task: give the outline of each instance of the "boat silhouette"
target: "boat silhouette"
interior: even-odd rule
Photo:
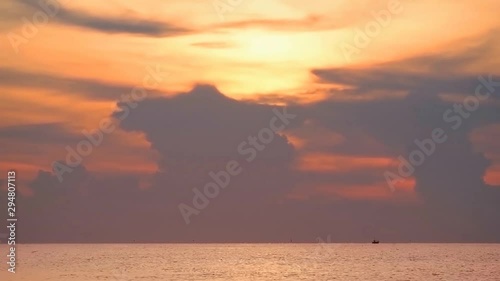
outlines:
[[[378,244],[381,242],[378,240],[374,240],[373,239],[372,244]]]

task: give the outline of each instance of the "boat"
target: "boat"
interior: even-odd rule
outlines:
[[[374,240],[373,239],[372,244],[378,244],[381,242],[378,240]]]

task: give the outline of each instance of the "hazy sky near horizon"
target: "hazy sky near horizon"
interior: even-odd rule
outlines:
[[[500,87],[499,82],[484,84],[487,80],[500,81],[500,1],[431,0],[328,0],[311,1],[293,0],[208,0],[52,1],[10,0],[0,2],[0,146],[1,196],[5,198],[7,170],[17,170],[21,240],[33,242],[214,241],[311,241],[330,234],[335,241],[364,241],[375,238],[394,241],[500,241]],[[178,206],[183,203],[193,206],[193,188],[201,189],[212,180],[208,173],[222,170],[233,160],[239,163],[243,172],[231,178],[231,183],[186,225]],[[415,141],[431,138],[435,129],[442,129],[447,138],[407,177],[391,189],[385,177],[387,171],[397,174],[401,156],[406,159],[419,148]],[[68,147],[72,149],[109,119],[113,128],[72,173],[65,173],[62,184],[52,169],[53,161],[68,162]],[[268,126],[276,112],[285,110],[295,116],[263,149],[255,147],[255,159],[247,161],[248,154],[241,153],[238,145]],[[146,87],[146,97],[132,106],[123,99],[138,87]],[[455,107],[474,100],[478,87],[492,95],[476,104],[467,104],[462,114]]]

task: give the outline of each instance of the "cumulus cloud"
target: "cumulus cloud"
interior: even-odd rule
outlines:
[[[448,137],[446,142],[437,146],[436,152],[429,156],[421,166],[416,168],[414,175],[416,182],[415,190],[424,203],[422,210],[442,214],[428,220],[434,227],[441,224],[442,228],[463,238],[483,235],[491,237],[491,233],[498,233],[499,229],[491,224],[495,214],[499,215],[500,189],[485,184],[483,178],[487,169],[493,164],[484,155],[474,150],[470,137],[474,129],[500,123],[500,115],[497,100],[499,89],[494,89],[489,98],[479,100],[476,96],[478,86],[483,84],[482,91],[489,87],[483,82],[487,80],[499,81],[497,73],[484,73],[483,80],[478,79],[478,75],[463,74],[468,66],[482,57],[477,55],[477,47],[450,58],[446,55],[411,59],[367,69],[320,69],[312,71],[323,82],[332,84],[332,96],[336,92],[335,87],[340,84],[350,87],[350,95],[371,95],[375,89],[384,92],[398,91],[404,93],[398,97],[382,96],[375,100],[358,101],[354,100],[343,101],[333,98],[329,101],[322,101],[308,107],[312,118],[319,121],[321,125],[344,137],[348,140],[356,140],[355,136],[361,132],[377,140],[385,150],[386,156],[395,158],[401,155],[407,159],[410,153],[418,149],[415,140],[423,140],[431,137],[432,131],[437,128],[442,129]],[[479,104],[470,111],[464,110],[467,96],[474,97]],[[349,150],[348,145],[335,146],[330,150],[337,153]],[[457,106],[461,106],[465,113],[457,116]],[[344,120],[356,120],[352,124]],[[444,93],[450,93],[446,99]],[[359,146],[361,150],[368,146]]]
[[[22,209],[27,241],[143,241],[152,242],[175,241],[290,241],[310,241],[319,235],[331,233],[335,241],[368,241],[375,236],[394,241],[499,241],[500,227],[494,222],[500,213],[500,188],[486,184],[482,178],[493,164],[486,154],[475,149],[471,134],[482,127],[495,128],[500,122],[500,115],[495,96],[483,101],[467,118],[462,117],[460,126],[443,118],[443,113],[472,93],[479,83],[476,76],[464,70],[475,61],[455,56],[452,63],[448,60],[413,58],[401,63],[381,65],[373,69],[322,69],[313,71],[324,84],[331,84],[330,97],[318,102],[306,104],[292,103],[285,110],[298,116],[260,150],[255,147],[252,154],[249,138],[270,125],[276,109],[282,113],[286,108],[228,98],[212,85],[197,85],[190,91],[167,97],[150,97],[138,103],[136,108],[126,110],[125,104],[118,103],[118,110],[111,115],[121,120],[120,129],[125,132],[141,133],[159,157],[157,161],[158,172],[148,178],[148,186],[142,185],[143,175],[109,175],[81,168],[70,175],[74,178],[60,184],[51,171],[40,171],[31,185],[35,196],[22,197],[23,206],[36,206]],[[383,173],[394,164],[385,165],[385,160],[407,155],[418,148],[414,141],[429,138],[434,128],[442,128],[449,138],[414,171],[414,201],[397,200],[400,193],[389,193]],[[243,170],[200,214],[193,217],[190,225],[186,226],[179,212],[178,203],[190,203],[193,198],[193,188],[201,188],[213,180],[208,173],[221,171],[230,160],[238,161]],[[403,93],[397,96],[383,95],[372,100],[335,99],[338,83],[348,85],[354,95],[372,95],[374,90]],[[0,137],[15,137],[28,138],[39,130],[29,127],[0,131]],[[46,125],[47,133],[57,135],[54,125]],[[446,70],[439,73],[431,71],[438,64]],[[304,168],[299,165],[305,158],[311,166]],[[382,200],[373,200],[373,195],[389,197]],[[246,153],[238,148],[243,142]],[[451,94],[453,98],[446,98],[443,93]],[[254,161],[246,160],[255,153]],[[322,155],[317,162],[313,155]]]

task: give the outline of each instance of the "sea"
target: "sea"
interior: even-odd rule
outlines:
[[[421,281],[434,280],[461,281],[485,280],[500,281],[500,244],[337,244],[331,243],[297,244],[287,244],[26,244],[17,246],[15,273],[7,272],[7,245],[0,245],[2,263],[0,275],[0,281],[111,281],[208,280],[265,281],[276,280],[344,280],[348,281],[415,280]]]

